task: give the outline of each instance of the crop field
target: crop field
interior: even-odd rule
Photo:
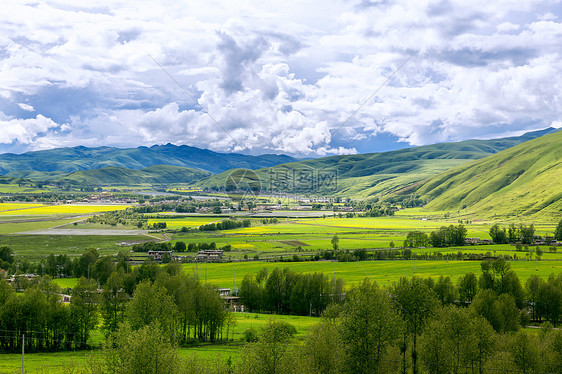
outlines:
[[[24,256],[31,261],[35,261],[50,254],[66,254],[72,256],[78,256],[85,252],[87,248],[97,248],[102,255],[114,254],[127,248],[122,245],[123,243],[145,241],[153,238],[142,235],[112,236],[98,235],[94,236],[64,235],[6,235],[0,237],[0,245],[6,245],[12,248],[16,256]]]
[[[43,206],[27,209],[22,209],[15,211],[0,211],[0,215],[54,215],[77,214],[88,214],[119,210],[123,210],[129,207],[128,205],[88,205],[75,204],[71,205],[53,205]]]
[[[247,274],[255,275],[258,271],[265,267],[271,271],[275,268],[288,268],[296,272],[315,273],[323,273],[330,277],[342,278],[346,286],[350,287],[359,283],[368,278],[382,285],[389,285],[399,280],[402,276],[416,276],[437,278],[442,275],[451,277],[455,282],[461,276],[469,272],[481,274],[480,261],[397,260],[393,261],[335,262],[328,261],[308,262],[281,262],[271,263],[255,262],[204,264],[186,264],[182,266],[187,273],[197,273],[200,280],[221,287],[239,287],[243,277]],[[552,273],[557,274],[562,271],[562,261],[511,261],[511,267],[523,282],[531,275],[535,274],[545,278]]]
[[[0,221],[0,235],[9,234],[35,230],[41,230],[48,229],[62,225],[66,225],[75,221],[75,218],[70,218],[68,219],[59,219],[31,220],[14,222],[12,221]],[[0,237],[0,243],[3,240],[1,236]]]
[[[11,211],[19,210],[24,209],[35,208],[43,206],[43,204],[23,203],[0,203],[0,212]]]

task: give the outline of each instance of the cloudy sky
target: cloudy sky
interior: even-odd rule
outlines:
[[[215,1],[142,0],[128,1],[29,1],[17,0],[4,3],[0,18],[0,153],[25,151],[77,145],[130,147],[170,143],[251,154],[278,153],[311,157],[334,154],[375,152],[445,141],[506,136],[562,124],[562,3],[558,1],[501,1],[479,0],[465,1],[387,0]]]

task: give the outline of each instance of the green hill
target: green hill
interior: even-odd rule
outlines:
[[[543,214],[560,215],[562,211],[562,130],[521,144],[492,156],[454,168],[430,179],[417,187],[417,194],[429,201],[426,208],[441,210],[457,210],[462,209],[485,216],[506,216],[520,214],[524,215]]]
[[[156,165],[140,170],[136,170],[118,167],[108,167],[100,169],[74,172],[51,181],[56,183],[83,186],[118,185],[160,184],[185,183],[191,183],[196,180],[209,176],[210,172],[189,168],[165,165]]]
[[[268,168],[256,170],[263,191],[275,191],[291,193],[330,194],[335,192],[339,195],[360,198],[393,192],[473,160],[488,156],[556,130],[550,128],[545,130],[530,133],[517,137],[488,140],[471,140],[454,143],[445,143],[409,148],[388,152],[356,155],[334,156],[283,164]],[[220,190],[228,186],[228,177],[233,171],[227,172],[212,176],[197,183],[198,186]],[[322,184],[322,176],[330,176],[330,174],[337,175],[337,186]],[[312,179],[312,185],[306,181]]]

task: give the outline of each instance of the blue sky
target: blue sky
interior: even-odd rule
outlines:
[[[214,150],[254,154],[281,153],[304,157],[386,151],[411,146],[468,139],[510,136],[551,126],[562,127],[562,7],[560,1],[368,1],[176,1],[59,1],[21,1],[4,4],[0,20],[0,152],[19,152],[77,145],[129,147],[167,143],[184,144]]]

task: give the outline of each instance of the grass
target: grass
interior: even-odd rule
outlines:
[[[32,220],[27,222],[0,222],[0,235],[10,234],[28,231],[48,229],[62,225],[66,225],[76,221],[76,218],[69,219],[65,219],[37,221]]]
[[[50,254],[66,254],[72,256],[78,256],[85,252],[87,248],[97,248],[102,255],[114,254],[122,250],[129,249],[120,244],[138,241],[144,241],[152,239],[146,236],[139,236],[135,235],[129,236],[95,236],[31,235],[5,235],[0,237],[0,245],[8,245],[13,249],[16,256],[23,256],[32,261],[38,260]]]

